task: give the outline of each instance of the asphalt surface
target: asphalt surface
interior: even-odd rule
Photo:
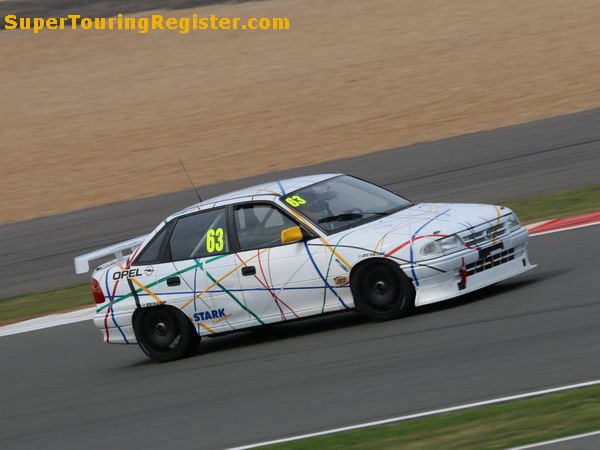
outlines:
[[[579,113],[427,143],[409,146],[287,171],[202,187],[201,192],[205,198],[242,187],[273,179],[322,172],[346,172],[378,183],[416,201],[499,202],[600,182],[600,108]],[[88,276],[75,276],[73,268],[73,257],[83,253],[149,232],[166,216],[196,201],[195,194],[190,190],[22,222],[0,225],[0,298],[88,282]]]
[[[1,372],[0,449],[61,448],[222,448],[502,396],[600,378],[600,272],[598,268],[600,225],[566,232],[536,237],[531,240],[530,254],[538,269],[457,301],[431,306],[408,318],[380,324],[366,322],[354,311],[204,340],[197,355],[182,361],[161,365],[149,362],[136,346],[111,346],[101,343],[99,332],[88,322],[0,338]]]

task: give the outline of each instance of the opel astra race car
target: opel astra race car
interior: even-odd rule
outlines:
[[[533,269],[527,255],[528,233],[511,210],[500,205],[413,203],[390,191],[354,177],[341,174],[325,174],[295,178],[251,187],[199,203],[176,213],[164,220],[149,234],[74,258],[76,273],[88,272],[90,261],[114,254],[118,258],[95,269],[91,283],[97,308],[94,321],[107,343],[137,343],[151,359],[161,362],[182,358],[194,351],[201,337],[342,310],[356,309],[371,320],[383,321],[402,317],[414,307],[454,298]]]

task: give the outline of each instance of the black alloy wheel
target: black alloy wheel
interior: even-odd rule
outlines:
[[[408,278],[396,264],[382,261],[366,264],[358,268],[352,277],[351,282],[352,290],[356,306],[359,311],[370,319],[376,321],[384,321],[398,318],[410,312],[414,306],[414,288]]]
[[[200,338],[189,319],[180,311],[175,308],[167,306],[160,306],[140,310],[136,315],[134,322],[134,331],[139,345],[146,355],[157,362],[166,362],[176,360],[187,356],[193,352],[198,345]]]

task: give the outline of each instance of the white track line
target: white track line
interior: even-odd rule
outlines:
[[[507,450],[523,450],[540,447],[557,443],[560,443],[578,439],[598,435],[600,435],[600,430],[592,432],[586,433],[565,437],[536,443],[523,446],[514,447]]]
[[[568,385],[498,398],[465,404],[418,413],[369,422],[300,435],[242,446],[229,449],[230,450],[242,450],[255,448],[268,445],[283,443],[309,438],[376,426],[414,419],[451,412],[483,406],[496,404],[521,399],[527,398],[584,387],[596,385],[600,384],[600,380],[593,380],[591,381]]]
[[[0,327],[0,337],[48,328],[68,324],[89,320],[91,321],[96,307],[92,307],[66,313],[54,314],[24,321]]]
[[[95,308],[91,308],[62,314],[55,314],[0,327],[0,337],[5,336],[48,328],[61,325],[69,324],[92,319]],[[544,232],[531,234],[530,236],[533,237],[575,229],[595,225],[599,225],[600,221],[593,223],[573,226]],[[525,226],[529,229],[545,223],[549,221],[545,221]]]

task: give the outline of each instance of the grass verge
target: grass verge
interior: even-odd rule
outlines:
[[[517,214],[522,223],[531,223],[545,219],[566,217],[600,210],[600,184],[555,193],[537,196],[515,201],[503,203],[507,206],[514,210]]]
[[[600,210],[600,184],[552,194],[538,196],[516,201],[504,203],[517,213],[522,223],[530,223],[549,218],[555,218]],[[0,300],[0,325],[40,316],[48,313],[74,309],[87,305],[91,306],[93,302],[88,284],[63,289],[14,297]]]
[[[94,303],[89,284],[86,284],[62,289],[13,297],[0,300],[0,326],[21,320],[37,317],[51,313],[77,309],[86,306],[92,306]]]
[[[332,449],[399,449],[408,450],[447,449],[500,449],[593,431],[600,429],[600,386],[589,387],[491,406],[477,408],[382,426],[263,447],[271,450]]]

